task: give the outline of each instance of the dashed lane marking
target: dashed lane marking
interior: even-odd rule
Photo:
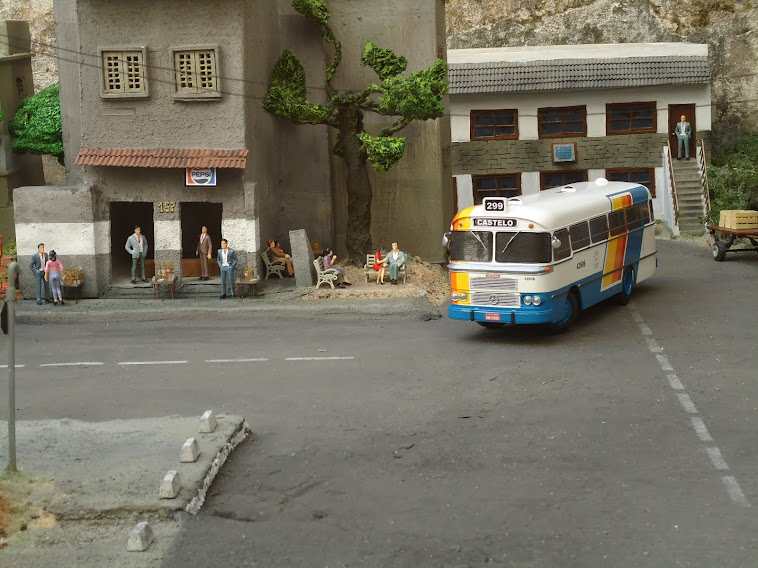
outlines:
[[[744,507],[750,507],[750,503],[749,503],[736,480],[733,476],[722,476],[722,481],[724,484],[731,499],[737,504]]]
[[[691,419],[693,427],[700,440],[705,442],[709,442],[714,441],[707,429],[706,425],[700,417],[696,416],[692,416]]]
[[[174,360],[172,361],[132,361],[120,362],[117,364],[121,366],[140,365],[164,365],[181,364],[185,364],[189,362],[186,360]]]
[[[714,468],[718,470],[723,471],[730,470],[720,451],[718,447],[707,447],[706,450],[710,458]]]
[[[678,393],[676,395],[685,411],[692,414],[696,414],[698,413],[697,409],[694,404],[689,395],[685,393]]]
[[[205,360],[205,363],[213,364],[216,363],[230,363],[253,362],[265,362],[269,360],[268,358],[239,358],[237,359],[213,359]]]
[[[22,368],[26,366],[23,364],[17,364],[16,363],[15,368]],[[4,365],[0,365],[0,368],[8,369],[8,365],[6,364]]]
[[[355,358],[351,356],[347,356],[345,357],[289,357],[284,360],[289,361],[316,361],[337,360],[352,360]]]
[[[65,362],[63,363],[46,363],[40,364],[40,367],[55,367],[76,366],[99,366],[105,364],[102,362]]]

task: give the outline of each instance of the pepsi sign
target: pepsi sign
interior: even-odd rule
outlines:
[[[211,167],[209,168],[186,168],[185,183],[186,186],[216,186],[216,167]]]

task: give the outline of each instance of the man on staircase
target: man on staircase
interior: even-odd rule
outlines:
[[[677,160],[682,160],[682,148],[684,145],[686,160],[690,160],[689,151],[689,141],[692,133],[692,129],[690,123],[686,121],[686,116],[682,115],[680,120],[675,129],[674,135],[676,135],[678,140],[678,155]]]

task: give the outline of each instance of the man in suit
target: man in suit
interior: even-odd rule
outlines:
[[[49,258],[45,250],[45,245],[41,242],[38,246],[38,253],[33,255],[30,263],[30,267],[35,278],[36,286],[36,298],[38,306],[43,304],[41,296],[43,285],[45,296],[44,301],[49,304],[49,283],[44,279],[45,273],[45,267]]]
[[[141,263],[142,273],[142,281],[147,282],[145,267],[145,260],[148,250],[148,242],[146,237],[141,234],[141,227],[137,224],[134,229],[134,234],[130,235],[126,241],[125,250],[132,255],[131,281],[134,285],[136,282],[136,274],[137,262]]]
[[[226,299],[227,281],[228,279],[232,297],[235,293],[234,272],[238,263],[238,259],[235,251],[228,247],[228,241],[225,239],[221,239],[221,248],[218,250],[217,259],[221,274],[221,294],[220,299]]]
[[[677,137],[678,141],[678,155],[677,160],[682,160],[682,148],[684,145],[686,160],[690,160],[689,151],[689,141],[692,133],[692,129],[690,123],[686,121],[686,116],[682,114],[680,121],[677,125],[674,133]]]
[[[198,280],[209,280],[209,275],[208,262],[211,258],[212,242],[206,226],[202,227],[198,246],[196,252],[196,256],[199,256],[201,267],[201,276]]]
[[[386,259],[389,265],[391,285],[397,285],[397,281],[399,272],[399,269],[405,265],[406,259],[405,254],[399,250],[397,242],[392,242],[392,249],[385,259]]]

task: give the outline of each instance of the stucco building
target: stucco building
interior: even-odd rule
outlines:
[[[655,43],[449,50],[452,157],[458,210],[480,202],[484,196],[528,194],[559,185],[602,177],[645,184],[653,192],[656,216],[673,220],[669,182],[668,143],[676,154],[675,124],[684,113],[694,129],[689,151],[694,159],[702,150],[695,143],[701,140],[709,149],[711,125],[710,77],[707,45]],[[698,172],[693,159],[691,166]]]
[[[123,246],[135,224],[140,224],[150,243],[148,263],[172,263],[180,276],[199,275],[195,251],[201,225],[207,225],[216,248],[222,236],[240,253],[243,264],[258,265],[267,237],[285,241],[289,230],[305,228],[310,237],[339,250],[344,240],[346,202],[341,163],[331,154],[332,135],[324,126],[297,126],[268,115],[261,106],[275,62],[285,47],[299,54],[307,69],[311,99],[323,101],[323,72],[330,55],[317,31],[288,2],[148,0],[55,0],[55,10],[68,188],[27,188],[16,206],[19,257],[23,264],[41,240],[72,264],[84,266],[86,280],[85,295],[98,296],[116,281],[128,277],[130,260]],[[408,128],[408,154],[393,173],[371,176],[375,191],[373,234],[378,243],[397,239],[410,251],[432,260],[443,255],[438,238],[452,215],[453,203],[449,162],[449,123],[445,119]],[[344,59],[334,80],[338,89],[361,88],[376,78],[359,65],[362,46],[367,39],[409,56],[409,71],[425,67],[444,54],[444,3],[440,0],[397,0],[385,2],[330,0],[331,26],[342,43]],[[37,207],[40,196],[46,197],[46,205]]]

